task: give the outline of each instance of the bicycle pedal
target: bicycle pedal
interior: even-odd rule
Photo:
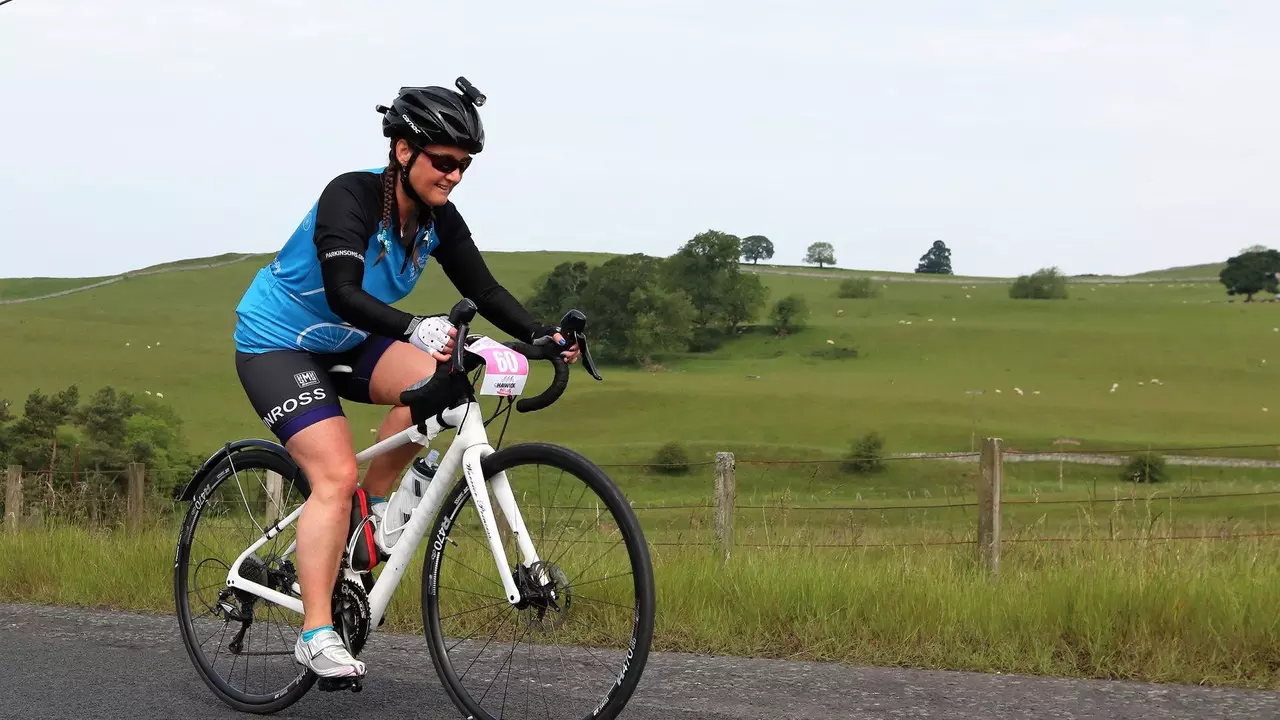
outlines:
[[[361,678],[319,678],[318,687],[322,692],[332,692],[350,689],[353,692],[357,693],[362,691],[362,685]]]

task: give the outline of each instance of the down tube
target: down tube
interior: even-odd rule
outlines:
[[[384,615],[390,600],[409,565],[420,543],[457,476],[462,457],[462,445],[453,442],[449,447],[417,506],[412,510],[410,519],[405,525],[369,596],[372,625],[375,629]]]

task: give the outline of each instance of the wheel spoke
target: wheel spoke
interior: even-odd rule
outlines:
[[[239,591],[217,592],[225,587],[228,568],[242,552],[259,539],[268,513],[284,517],[307,496],[296,486],[296,474],[282,466],[280,458],[269,452],[250,448],[214,467],[195,491],[205,499],[199,506],[190,505],[178,548],[180,567],[175,579],[183,640],[191,650],[197,671],[208,680],[217,697],[239,709],[259,712],[279,710],[295,701],[309,689],[315,678],[299,683],[285,626],[291,627],[288,612],[278,615],[274,604]],[[290,543],[297,530],[291,525],[254,553],[243,567],[244,575],[279,590],[283,581],[279,548]],[[272,497],[263,478],[266,472],[281,472],[291,479],[279,499]],[[225,614],[216,607],[223,600],[232,610]],[[228,648],[229,639],[238,638],[237,649]],[[228,614],[245,618],[241,620],[228,618]],[[274,647],[278,639],[284,647]]]
[[[606,693],[615,712],[628,700],[650,644],[653,611],[652,568],[640,562],[648,556],[646,542],[629,504],[616,502],[616,490],[602,471],[553,446],[517,446],[498,451],[487,460],[490,473],[505,472],[537,548],[545,575],[518,564],[512,575],[523,599],[518,608],[485,592],[495,577],[475,570],[474,565],[491,556],[489,548],[470,526],[454,521],[447,533],[458,539],[445,545],[453,563],[432,557],[424,582],[434,583],[435,593],[425,595],[424,623],[445,678],[466,714],[502,717],[524,711],[524,717],[553,717],[552,703],[559,713],[577,717],[589,714],[594,705],[573,708]],[[627,662],[622,689],[614,687],[634,642],[633,660]],[[555,483],[543,482],[541,468],[544,464],[557,473]],[[490,612],[478,626],[474,620],[452,620],[481,611]],[[452,626],[463,639],[443,641]],[[443,507],[456,507],[456,494],[445,500]],[[585,508],[589,516],[594,505],[598,517],[583,517],[577,513]],[[493,603],[476,607],[477,598],[494,599]],[[430,534],[438,534],[442,521],[438,518]],[[541,586],[541,577],[549,577],[552,585]],[[478,583],[472,576],[484,577],[487,583]],[[574,480],[582,486],[575,493],[572,487]],[[460,485],[453,493],[469,492]],[[601,537],[588,537],[594,528]]]
[[[451,651],[459,645],[473,637],[482,630],[487,627],[496,619],[502,616],[507,610],[507,608],[503,608],[492,614],[470,634],[460,639],[447,649]],[[507,604],[505,600],[501,604]],[[476,609],[486,609],[484,607]],[[493,607],[492,605],[485,607]]]

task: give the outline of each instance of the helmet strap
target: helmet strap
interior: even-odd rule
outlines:
[[[413,188],[409,178],[411,168],[421,151],[410,142],[412,150],[410,158],[401,168],[400,177],[401,185],[407,197],[415,204],[418,227],[414,234],[424,227],[430,232],[430,225],[434,224],[434,210],[424,201],[420,197]],[[408,248],[405,259],[406,265],[416,248],[416,242],[413,247]]]
[[[409,178],[410,171],[420,152],[411,142],[412,153],[408,162],[401,167],[401,172],[400,177],[402,186],[405,193],[416,205],[420,212],[427,204],[421,199],[411,185]]]

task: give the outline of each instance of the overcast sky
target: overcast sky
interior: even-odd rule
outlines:
[[[453,196],[483,250],[603,250],[664,255],[703,229],[767,235],[776,246],[775,262],[798,263],[810,242],[831,242],[840,266],[909,271],[935,238],[950,245],[957,273],[1010,275],[1054,264],[1069,272],[1127,272],[1219,260],[1253,243],[1274,244],[1279,226],[1279,2],[932,1],[928,2],[623,0],[450,3],[355,0],[12,0],[0,14],[0,277],[102,275],[175,259],[229,252],[272,252],[285,241],[326,183],[337,173],[384,164],[387,149],[374,108],[405,84],[451,84],[464,74],[490,98],[482,110],[489,143]]]

